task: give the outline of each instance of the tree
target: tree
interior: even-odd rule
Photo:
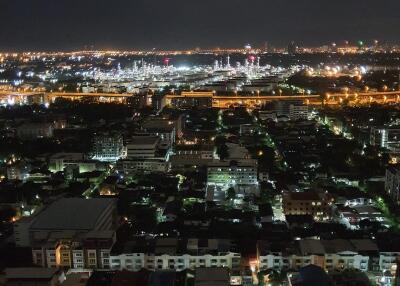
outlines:
[[[220,160],[224,160],[228,158],[229,158],[229,154],[227,145],[226,144],[222,144],[222,145],[217,146],[217,154],[219,155],[220,159]]]
[[[234,188],[230,187],[227,191],[227,199],[229,200],[234,199],[236,195],[236,190],[235,192]]]

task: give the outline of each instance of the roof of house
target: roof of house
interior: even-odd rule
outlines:
[[[148,285],[149,277],[150,272],[145,270],[137,271],[139,272],[133,272],[124,270],[122,271],[117,271],[114,276],[112,282],[111,286],[137,286]]]
[[[7,268],[5,269],[6,279],[9,280],[29,279],[36,280],[50,280],[58,271],[58,269],[52,268],[42,268],[28,267],[24,267],[22,268]]]
[[[305,239],[299,241],[299,245],[300,251],[302,255],[318,254],[322,254],[321,255],[325,253],[325,249],[323,243],[322,245],[322,241],[313,239]]]
[[[228,286],[230,283],[228,269],[226,268],[197,268],[195,272],[195,286]]]

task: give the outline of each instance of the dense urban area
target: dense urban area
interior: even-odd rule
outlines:
[[[0,53],[0,285],[126,286],[285,285],[314,285],[311,279],[328,282],[319,285],[398,285],[400,254],[400,47],[360,42],[356,43],[332,44],[315,48],[298,47],[294,42],[281,49],[267,46],[255,49],[249,45],[235,50],[145,51],[138,52],[106,51]]]

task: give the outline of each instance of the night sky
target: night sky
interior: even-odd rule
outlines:
[[[87,45],[99,49],[113,48],[130,49],[182,49],[198,47],[204,48],[223,47],[240,47],[247,43],[260,47],[265,41],[277,46],[284,46],[292,40],[304,45],[315,45],[346,40],[354,41],[362,39],[366,41],[376,39],[389,42],[400,42],[400,0],[394,0],[111,0],[0,0],[0,50],[62,50],[79,49]]]

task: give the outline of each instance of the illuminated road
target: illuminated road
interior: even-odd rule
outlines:
[[[296,95],[292,96],[282,95],[254,95],[244,96],[240,95],[224,96],[219,96],[212,92],[183,92],[179,95],[166,95],[166,105],[170,105],[174,100],[197,99],[202,99],[211,100],[213,107],[220,108],[228,108],[229,106],[244,105],[252,109],[268,102],[280,100],[300,100],[309,105],[340,105],[344,104],[353,105],[359,105],[375,103],[379,104],[400,103],[400,91],[373,92],[353,93],[340,93],[320,95]],[[0,91],[0,99],[9,103],[27,102],[31,101],[41,103],[51,102],[56,98],[68,98],[78,100],[84,98],[94,98],[103,102],[112,101],[123,102],[134,94],[100,93],[61,92],[8,91]]]

